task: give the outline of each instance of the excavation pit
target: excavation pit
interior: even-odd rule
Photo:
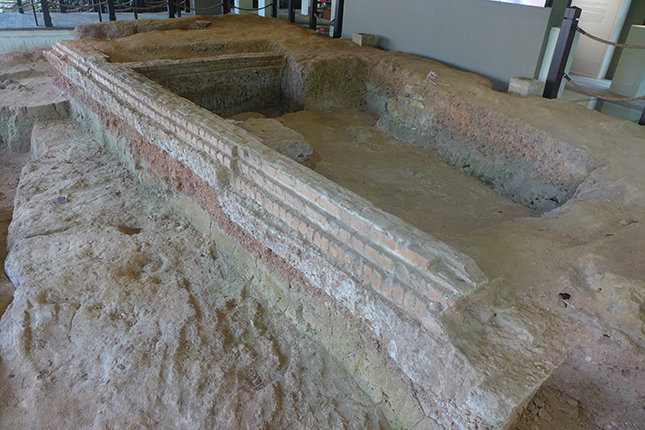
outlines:
[[[610,170],[607,156],[591,137],[603,128],[621,129],[622,124],[596,125],[582,113],[574,112],[587,129],[580,133],[546,127],[545,115],[568,115],[569,106],[494,93],[485,79],[406,54],[388,53],[342,41],[325,40],[284,22],[248,17],[217,17],[205,30],[193,31],[193,17],[156,30],[157,23],[109,24],[78,29],[78,36],[110,36],[111,40],[88,38],[57,44],[48,56],[60,85],[70,94],[75,118],[101,136],[143,182],[167,191],[194,225],[233,255],[243,258],[257,283],[256,291],[339,358],[395,427],[438,428],[506,428],[545,380],[570,356],[562,327],[585,318],[557,306],[564,285],[572,292],[583,282],[598,285],[588,256],[604,253],[589,236],[613,237],[618,234],[611,205],[640,205],[640,187],[627,185],[629,168]],[[313,170],[279,155],[234,121],[245,112],[258,112],[303,135],[321,156]],[[637,345],[643,342],[637,315],[625,310],[624,335]],[[597,318],[612,318],[604,303],[586,304]],[[621,281],[628,290],[636,276],[625,267]],[[629,149],[633,154],[637,133],[628,129]],[[630,166],[630,157],[623,157],[611,166]],[[427,179],[428,171],[438,172],[438,182]],[[378,163],[391,169],[388,177]]]

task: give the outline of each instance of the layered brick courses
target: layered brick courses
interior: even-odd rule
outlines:
[[[76,79],[92,79],[118,99],[121,111],[114,114],[127,119],[133,110],[164,128],[154,133],[145,124],[139,127],[140,134],[153,136],[151,141],[169,152],[169,147],[164,141],[175,140],[205,154],[229,171],[230,185],[234,192],[253,201],[264,210],[261,218],[274,217],[287,228],[301,235],[303,239],[352,277],[392,300],[415,319],[420,317],[415,310],[428,309],[428,301],[435,301],[449,306],[486,280],[472,261],[426,234],[375,208],[367,201],[301,166],[287,160],[265,147],[252,136],[176,95],[132,70],[146,68],[147,72],[166,70],[176,64],[167,60],[160,64],[109,64],[103,55],[78,42],[64,42],[58,44],[50,56],[69,63],[80,72]],[[223,69],[226,64],[249,66],[255,61],[274,64],[284,61],[274,53],[224,55],[221,59],[199,60],[176,65],[181,70],[189,70],[192,64],[201,67],[216,64]],[[433,264],[439,261],[444,271],[451,271],[456,282],[432,271]],[[393,280],[393,286],[382,280],[387,278]],[[181,162],[188,154],[178,154]]]
[[[432,384],[434,374],[450,374],[446,360],[435,363],[431,374],[424,366],[416,367],[410,355],[417,344],[429,356],[438,350],[462,363],[461,354],[441,336],[435,336],[439,312],[471,292],[486,279],[472,260],[426,234],[375,208],[367,201],[269,149],[244,130],[181,98],[122,64],[112,64],[95,51],[87,62],[83,59],[88,50],[75,50],[80,42],[61,42],[48,54],[56,74],[78,98],[93,106],[96,114],[108,109],[102,120],[103,126],[129,129],[149,142],[144,144],[132,138],[131,149],[135,153],[148,145],[158,151],[157,163],[177,163],[199,179],[199,189],[190,187],[190,181],[160,169],[164,181],[204,206],[220,229],[253,249],[253,255],[270,255],[287,268],[291,277],[301,279],[332,297],[363,321],[388,344],[390,357],[418,387],[434,392],[437,398],[449,398],[442,392],[443,384]],[[467,391],[478,383],[469,365],[462,364],[462,372],[450,376],[456,380],[445,385],[458,386]],[[448,401],[444,406],[457,418],[460,405],[451,406]],[[271,269],[272,259],[257,257]]]

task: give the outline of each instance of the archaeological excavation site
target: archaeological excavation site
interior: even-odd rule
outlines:
[[[119,21],[77,26],[74,40],[58,42],[39,60],[53,81],[51,100],[41,107],[0,106],[2,157],[31,157],[19,174],[12,214],[7,216],[6,301],[0,327],[0,429],[412,429],[450,430],[645,429],[645,130],[638,125],[590,111],[568,101],[494,91],[489,80],[418,56],[323,37],[289,22],[255,16],[222,15],[163,20]]]

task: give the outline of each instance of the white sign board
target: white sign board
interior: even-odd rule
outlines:
[[[573,0],[571,5],[581,8],[582,12],[579,22],[579,27],[591,34],[603,39],[615,41],[624,22],[626,12],[632,0]],[[613,48],[609,50],[609,45],[594,41],[581,35],[575,52],[571,69],[572,73],[599,79],[604,78],[610,58],[613,53]]]

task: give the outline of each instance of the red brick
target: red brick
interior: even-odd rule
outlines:
[[[443,303],[445,302],[445,298],[433,288],[429,287],[426,294],[428,298],[432,300],[438,302]]]
[[[337,245],[333,242],[330,243],[330,248],[329,252],[332,257],[332,258],[336,259],[338,255],[338,249]]]
[[[415,252],[408,249],[403,250],[398,251],[401,256],[405,258],[412,263],[425,270],[427,270],[428,266],[433,260],[429,260],[421,256]]]
[[[327,218],[324,214],[320,213],[316,213],[315,216],[316,221],[323,227],[325,227],[327,224]]]
[[[321,208],[328,212],[332,215],[336,217],[340,217],[340,208],[323,198],[318,198],[317,203]]]
[[[370,237],[371,237],[384,246],[392,250],[396,250],[396,242],[382,233],[375,230],[371,229]]]
[[[392,285],[392,281],[382,281],[381,284],[381,291],[388,297],[390,297],[392,294],[393,287]]]
[[[366,265],[364,265],[362,269],[362,276],[366,283],[371,283],[372,279],[372,269]]]
[[[386,269],[390,271],[392,271],[394,267],[394,264],[392,259],[391,259],[383,253],[379,254],[378,259],[379,263]]]
[[[323,251],[327,252],[329,248],[329,241],[327,237],[322,237],[321,244]]]
[[[376,262],[378,259],[379,254],[378,253],[375,249],[368,245],[365,245],[364,251],[366,256]]]
[[[275,169],[272,167],[265,164],[263,164],[262,169],[269,177],[274,178],[276,177],[277,173],[276,169]]]
[[[380,290],[381,288],[382,277],[380,273],[378,271],[374,270],[373,272],[372,270],[372,277],[371,279],[372,285],[375,289]]]
[[[350,225],[355,228],[361,232],[365,234],[369,234],[370,230],[367,223],[360,219],[355,216],[350,220]]]
[[[295,181],[291,178],[281,172],[277,172],[277,174],[276,179],[287,187],[291,188],[295,185]]]
[[[351,233],[344,229],[340,229],[339,234],[340,239],[346,243],[349,243],[351,239]]]
[[[307,187],[301,184],[296,184],[296,191],[301,195],[312,202],[316,202],[318,196]]]
[[[354,236],[353,236],[351,241],[351,245],[357,250],[362,253],[365,245],[364,244],[360,239]]]
[[[399,286],[395,286],[393,289],[393,297],[394,301],[400,304],[403,304],[404,292],[403,288]]]

